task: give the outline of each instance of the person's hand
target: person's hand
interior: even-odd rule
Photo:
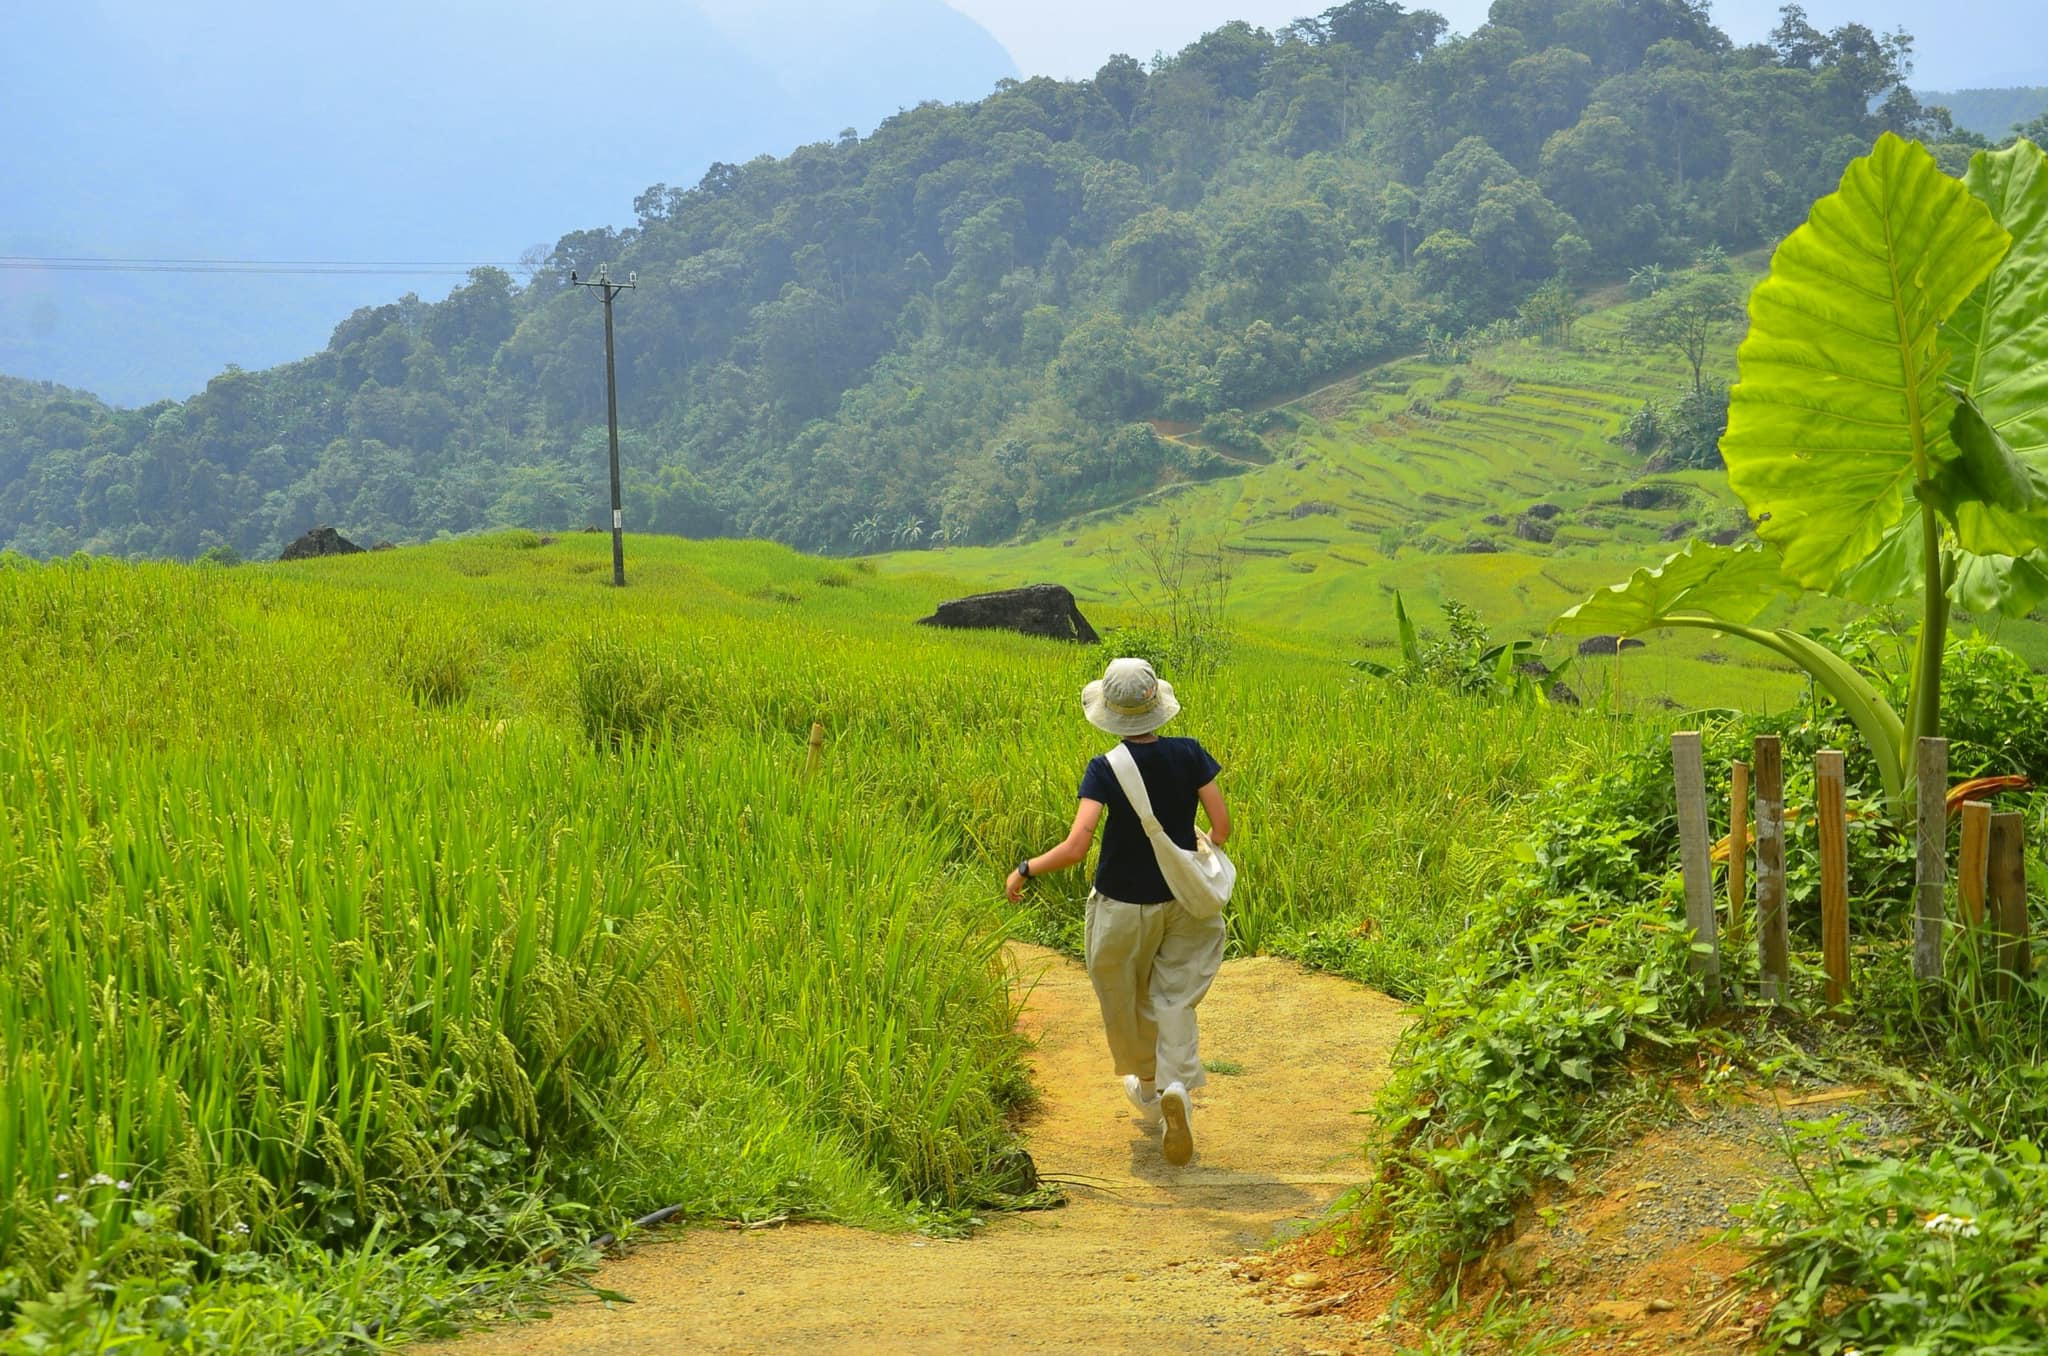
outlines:
[[[1007,897],[1012,903],[1021,902],[1023,894],[1025,879],[1020,873],[1013,869],[1006,880],[1005,891]]]

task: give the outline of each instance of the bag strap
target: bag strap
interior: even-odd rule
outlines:
[[[1107,754],[1107,760],[1132,808],[1137,814],[1148,835],[1162,832],[1161,827],[1154,814],[1148,792],[1134,758],[1126,745],[1119,743]]]

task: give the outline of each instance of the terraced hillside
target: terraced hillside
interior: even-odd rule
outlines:
[[[1272,459],[1237,476],[1162,490],[1137,503],[1076,518],[1029,545],[948,551],[947,572],[1002,583],[1054,578],[1096,602],[1124,601],[1134,538],[1178,523],[1184,532],[1222,546],[1232,563],[1232,607],[1243,623],[1317,646],[1369,650],[1392,642],[1391,594],[1397,589],[1425,622],[1446,599],[1469,603],[1502,636],[1541,636],[1558,610],[1670,550],[1669,543],[1697,533],[1731,539],[1746,530],[1745,518],[1720,472],[1653,472],[1617,435],[1646,400],[1669,405],[1688,389],[1691,372],[1675,352],[1642,351],[1622,337],[1632,304],[1612,296],[1577,324],[1570,349],[1518,338],[1479,347],[1451,362],[1418,356],[1375,368],[1249,416]],[[1757,659],[1697,636],[1660,640],[1625,664],[1624,683],[1686,702],[1717,702],[1756,685],[1755,672],[1729,673]],[[1730,380],[1736,336],[1731,329],[1709,360],[1708,376]],[[1786,699],[1799,687],[1789,675],[1771,674],[1763,686]]]

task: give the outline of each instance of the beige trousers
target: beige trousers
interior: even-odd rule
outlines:
[[[1227,927],[1222,915],[1200,920],[1176,903],[1134,906],[1091,892],[1086,911],[1086,965],[1098,999],[1116,1073],[1140,1077],[1148,1092],[1178,1082],[1191,1091],[1207,1081],[1199,1058],[1196,1008],[1215,979],[1224,953]]]

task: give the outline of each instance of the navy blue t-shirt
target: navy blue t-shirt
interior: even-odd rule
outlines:
[[[1125,795],[1105,755],[1090,760],[1079,789],[1079,798],[1099,801],[1108,808],[1095,879],[1095,890],[1108,898],[1131,904],[1159,904],[1173,899],[1143,827]],[[1126,741],[1161,826],[1176,844],[1191,851],[1197,846],[1194,819],[1200,789],[1213,781],[1222,769],[1219,763],[1192,737],[1163,737],[1151,742]]]

